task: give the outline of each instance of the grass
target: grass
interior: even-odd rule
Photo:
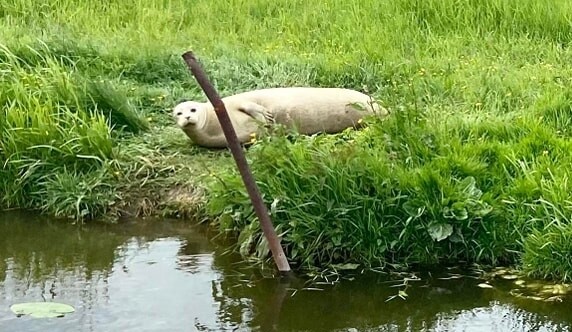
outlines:
[[[572,270],[572,262],[570,258],[570,253],[572,253],[571,241],[572,233],[569,212],[572,207],[569,201],[561,207],[555,206],[548,201],[541,200],[539,202],[543,209],[552,216],[550,222],[541,227],[534,229],[526,238],[523,245],[522,266],[524,272],[533,277],[551,279],[571,280],[570,274]]]
[[[291,258],[299,267],[325,266],[342,262],[376,265],[469,261],[491,263],[521,263],[527,273],[570,280],[569,264],[557,257],[567,257],[568,217],[553,223],[558,211],[568,211],[572,110],[571,74],[572,4],[566,1],[510,0],[349,1],[331,0],[315,3],[303,1],[234,0],[230,2],[167,0],[110,1],[102,4],[80,0],[15,1],[0,3],[0,28],[3,32],[0,60],[0,157],[0,206],[39,209],[46,213],[81,220],[135,214],[163,214],[211,218],[220,229],[238,232],[241,252],[265,257],[267,250],[229,154],[225,151],[209,151],[193,146],[167,115],[178,100],[205,98],[179,56],[190,48],[197,54],[222,96],[259,87],[303,85],[347,87],[371,93],[393,112],[387,122],[372,118],[367,130],[314,137],[274,137],[257,143],[246,152]]]

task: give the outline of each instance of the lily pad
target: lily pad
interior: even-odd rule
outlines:
[[[15,314],[19,316],[24,315],[29,315],[35,318],[43,318],[62,317],[68,313],[74,312],[76,310],[71,306],[66,304],[53,302],[29,302],[27,303],[21,303],[10,306],[10,308]]]

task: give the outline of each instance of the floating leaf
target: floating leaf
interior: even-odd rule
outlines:
[[[345,263],[347,264],[339,264],[333,265],[333,267],[339,270],[354,270],[358,268],[359,266],[359,264],[349,263]]]
[[[453,232],[453,227],[449,224],[433,224],[428,227],[428,232],[433,239],[434,240],[438,242],[443,240],[450,236]]]
[[[542,286],[541,284],[537,283],[533,283],[529,284],[525,287],[532,288],[541,288]]]
[[[525,283],[525,281],[523,280],[516,280],[514,283],[519,286],[524,285]]]
[[[481,283],[477,285],[478,287],[483,288],[493,288],[493,286],[489,284],[485,283]]]
[[[563,301],[561,296],[552,296],[547,298],[546,297],[545,301],[550,302],[561,302]]]
[[[560,284],[556,284],[558,285],[554,285],[552,292],[554,294],[565,294],[569,292],[569,288],[564,285]]]
[[[53,302],[30,302],[26,303],[15,304],[9,307],[16,315],[29,315],[35,318],[42,318],[63,317],[66,313],[70,313],[76,311],[72,306],[65,304]]]
[[[554,295],[560,294],[564,294],[568,293],[568,289],[564,285],[558,284],[554,285],[544,285],[540,291],[539,289],[539,293],[544,294],[556,294]]]
[[[509,280],[513,280],[518,278],[518,276],[516,275],[506,274],[508,275],[501,275],[501,278]]]
[[[541,297],[537,296],[528,296],[525,298],[534,300],[538,301],[542,301],[545,300]]]
[[[444,280],[459,279],[463,277],[463,275],[457,274],[450,274],[450,276],[446,277],[439,277],[438,279]]]

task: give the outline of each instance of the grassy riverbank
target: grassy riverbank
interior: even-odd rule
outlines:
[[[111,218],[128,213],[211,217],[221,229],[241,232],[239,242],[244,253],[267,253],[229,153],[195,148],[170,120],[169,110],[180,98],[205,99],[179,55],[194,49],[222,95],[260,87],[303,85],[344,87],[368,91],[393,112],[387,122],[371,118],[368,130],[314,138],[270,139],[257,143],[247,153],[291,258],[304,267],[345,262],[373,265],[470,261],[486,263],[518,263],[531,275],[567,279],[572,271],[569,246],[571,205],[568,180],[572,158],[570,138],[572,118],[571,61],[572,5],[566,2],[490,0],[470,1],[327,1],[320,4],[301,1],[181,1],[113,1],[103,4],[78,0],[55,0],[40,2],[20,0],[0,4],[0,61],[0,101],[3,109],[0,120],[0,207],[27,208],[74,219]]]

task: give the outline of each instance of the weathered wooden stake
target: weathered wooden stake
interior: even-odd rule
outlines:
[[[242,148],[223,102],[214,87],[210,82],[195,57],[192,51],[187,51],[182,56],[190,70],[214,107],[216,115],[223,130],[226,139],[250,198],[264,234],[267,240],[275,262],[279,271],[283,273],[290,273],[290,267],[282,248],[278,237],[272,224],[267,208],[264,204],[245,157]]]

